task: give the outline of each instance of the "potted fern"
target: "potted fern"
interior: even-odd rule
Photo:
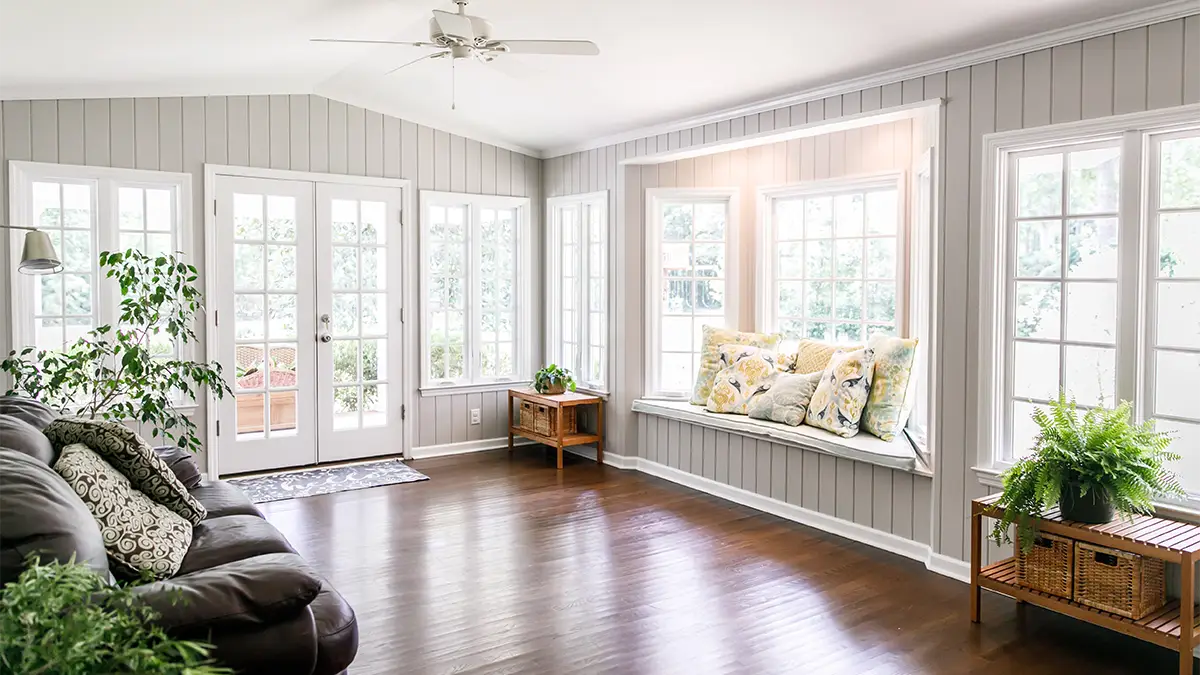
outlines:
[[[1153,512],[1152,499],[1161,496],[1181,496],[1185,494],[1178,480],[1165,466],[1180,457],[1166,450],[1172,441],[1170,434],[1156,431],[1151,420],[1136,425],[1132,420],[1132,403],[1123,400],[1115,409],[1093,408],[1080,415],[1075,402],[1062,392],[1048,410],[1038,408],[1032,416],[1040,430],[1031,455],[1020,460],[1002,475],[1003,493],[997,504],[1005,511],[992,530],[992,539],[998,544],[1009,541],[1009,526],[1018,524],[1018,537],[1025,551],[1032,547],[1035,519],[1048,508],[1059,505],[1063,520],[1097,524],[1111,521],[1116,512],[1125,517]]]
[[[534,387],[538,393],[551,395],[562,394],[567,390],[576,391],[576,384],[569,370],[558,366],[554,363],[544,367],[535,374]]]

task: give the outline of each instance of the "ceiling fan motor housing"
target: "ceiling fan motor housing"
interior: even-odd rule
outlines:
[[[447,34],[443,31],[436,18],[431,18],[429,22],[430,40],[441,47],[464,46],[482,48],[487,46],[490,41],[491,29],[490,23],[480,17],[465,15],[461,16],[469,20],[472,27],[473,36]]]

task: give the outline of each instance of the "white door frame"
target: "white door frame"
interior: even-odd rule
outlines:
[[[417,307],[417,290],[411,270],[415,269],[417,248],[415,219],[409,216],[414,213],[414,183],[407,179],[360,176],[225,165],[205,163],[203,197],[205,245],[205,297],[216,297],[218,291],[216,275],[207,274],[207,267],[215,257],[217,241],[216,206],[216,183],[219,176],[301,181],[393,188],[402,189],[401,240],[404,269],[400,275],[403,333],[405,355],[401,384],[400,403],[406,410],[416,388],[415,376],[419,371],[416,326],[412,308]],[[217,434],[217,420],[218,406],[212,405],[210,399],[207,411],[206,471],[209,478],[216,479],[220,475],[217,461],[220,450],[220,438]],[[205,312],[206,359],[215,360],[220,345],[213,313]],[[405,458],[411,458],[412,444],[412,425],[405,417],[402,421],[402,453]]]

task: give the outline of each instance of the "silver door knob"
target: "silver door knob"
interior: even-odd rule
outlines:
[[[328,343],[332,341],[332,337],[328,334],[324,334],[319,337],[319,340],[323,343]]]

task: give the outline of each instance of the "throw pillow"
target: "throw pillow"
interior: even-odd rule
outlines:
[[[77,418],[59,418],[46,427],[44,432],[57,450],[71,444],[82,443],[99,455],[125,475],[136,488],[193,524],[199,523],[207,514],[204,506],[191,495],[165,462],[160,458],[146,441],[133,431],[115,422]]]
[[[64,448],[54,468],[82,500],[98,524],[113,571],[120,576],[137,579],[145,572],[158,579],[167,578],[177,573],[192,541],[192,525],[182,517],[137,490],[123,474],[84,444],[71,444]]]
[[[706,405],[710,395],[714,379],[720,368],[718,347],[725,344],[744,345],[774,350],[782,338],[782,333],[769,334],[742,332],[705,325],[702,329],[702,344],[701,359],[691,401],[695,405]]]
[[[792,372],[803,373],[824,372],[835,352],[839,350],[852,351],[862,349],[864,345],[838,345],[810,339],[801,339],[799,343]]]
[[[862,413],[869,394],[873,374],[874,354],[870,349],[860,349],[852,352],[837,351],[824,371],[807,410],[806,423],[844,437],[851,437],[857,433]]]
[[[719,348],[719,363],[722,367],[715,376],[705,408],[712,412],[746,415],[747,405],[752,397],[770,386],[771,381],[778,371],[777,356],[775,352],[757,347],[734,344],[726,344]]]
[[[804,422],[811,398],[823,374],[822,372],[802,374],[780,373],[776,375],[768,390],[753,396],[747,407],[748,417],[779,422],[792,426],[799,426]]]
[[[912,406],[914,396],[912,370],[915,362],[918,340],[876,335],[868,341],[868,348],[873,350],[875,357],[873,377],[869,396],[862,417],[861,426],[863,430],[889,442],[894,440],[898,432],[904,428]]]

